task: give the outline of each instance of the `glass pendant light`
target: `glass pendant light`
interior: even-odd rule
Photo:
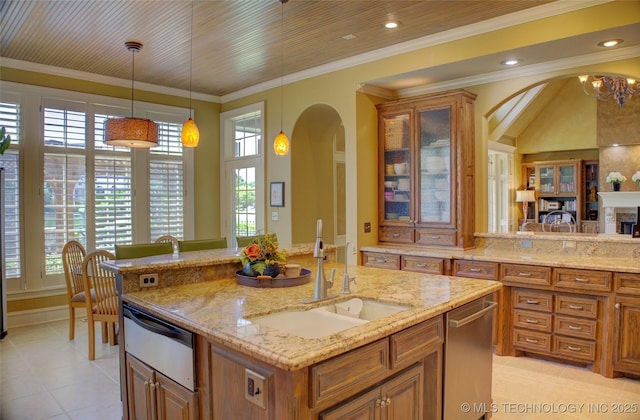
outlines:
[[[289,140],[287,136],[282,129],[283,125],[283,74],[284,70],[283,65],[283,58],[284,52],[283,48],[284,40],[284,4],[289,0],[280,0],[282,5],[281,14],[281,84],[280,88],[281,98],[281,130],[274,140],[273,146],[275,154],[280,156],[287,155],[289,151]]]
[[[181,135],[181,142],[184,147],[197,147],[199,140],[199,130],[191,115],[192,111],[192,106],[191,102],[192,96],[192,55],[193,33],[193,0],[191,3],[191,18],[190,51],[190,68],[189,91],[189,103],[190,117],[183,125]]]

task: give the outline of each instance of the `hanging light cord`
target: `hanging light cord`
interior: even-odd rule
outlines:
[[[132,92],[131,97],[131,116],[133,119],[134,115],[134,89],[135,69],[135,54],[136,50],[134,49],[129,49],[132,53],[132,77],[131,88]]]

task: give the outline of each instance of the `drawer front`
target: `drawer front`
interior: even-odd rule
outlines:
[[[540,333],[516,328],[513,333],[513,339],[514,347],[524,350],[529,350],[538,352],[551,353],[552,338],[551,334]]]
[[[597,322],[593,319],[584,319],[560,315],[556,315],[554,323],[554,333],[591,340],[596,340],[596,334]]]
[[[516,289],[513,292],[513,302],[514,308],[519,309],[531,310],[547,312],[552,312],[553,298],[553,294],[528,290]]]
[[[497,263],[481,261],[459,260],[454,260],[452,275],[455,276],[475,278],[494,280],[498,280],[498,268],[499,264]]]
[[[402,256],[401,261],[401,270],[407,271],[437,274],[444,274],[444,260],[440,258],[409,256]]]
[[[616,293],[635,295],[640,295],[640,274],[628,273],[614,273],[614,286]]]
[[[422,358],[427,354],[433,351],[433,346],[443,343],[443,325],[442,316],[426,321],[395,334],[390,337],[390,344],[391,366],[394,369],[402,365],[408,365]]]
[[[588,361],[595,361],[596,343],[590,341],[573,338],[558,336],[554,336],[554,344],[555,354],[583,360]]]
[[[562,295],[556,295],[556,305],[555,312],[558,314],[570,315],[595,319],[598,313],[598,303],[597,298],[593,297]]]
[[[585,270],[561,268],[554,269],[555,284],[557,288],[564,288],[575,289],[583,291],[598,291],[607,292],[611,291],[611,282],[612,276],[610,272],[601,271]]]
[[[383,339],[333,358],[312,367],[310,379],[312,406],[322,403],[328,400],[336,402],[341,401],[375,383],[386,375],[389,369],[389,339]]]
[[[456,232],[446,231],[447,232],[424,230],[419,229],[415,231],[416,237],[415,243],[423,245],[442,246],[456,246],[457,242],[456,237]]]
[[[522,310],[514,310],[514,327],[518,328],[522,328],[551,333],[553,327],[552,319],[553,318],[551,313],[546,313]]]
[[[362,257],[362,263],[364,266],[393,269],[400,270],[400,256],[392,254],[369,252],[363,252]]]
[[[414,229],[409,227],[395,227],[383,226],[379,228],[379,241],[384,242],[407,243],[413,243],[414,241],[413,234],[414,236]]]
[[[513,264],[502,264],[500,267],[500,278],[503,283],[507,284],[511,283],[532,285],[551,286],[551,267],[534,266]]]

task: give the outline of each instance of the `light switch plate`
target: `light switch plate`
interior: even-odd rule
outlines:
[[[278,221],[279,219],[279,213],[277,211],[273,211],[272,214],[271,219],[272,217],[272,221]]]

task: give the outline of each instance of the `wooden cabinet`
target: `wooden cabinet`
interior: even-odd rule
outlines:
[[[173,381],[127,353],[126,363],[128,414],[128,419],[165,419],[169,420],[180,419],[197,419],[197,400],[196,393],[192,392]]]
[[[584,204],[581,210],[582,211],[581,220],[592,221],[591,225],[597,226],[598,214],[598,196],[597,194],[599,186],[599,165],[598,161],[585,161],[583,171]],[[594,230],[589,233],[596,233],[596,230]],[[589,227],[593,230],[593,226]]]
[[[615,273],[614,277],[615,291],[616,293],[614,309],[614,326],[613,341],[614,339],[613,369],[618,372],[623,372],[635,375],[640,375],[640,274],[622,273]]]
[[[550,224],[555,221],[563,224],[576,223],[575,230],[579,228],[583,213],[583,193],[584,187],[582,183],[582,160],[559,160],[555,161],[534,162],[534,169],[530,169],[530,163],[523,167],[523,173],[528,170],[529,177],[535,177],[535,187],[538,198],[535,207],[536,222]],[[560,214],[556,211],[564,211],[572,217]]]
[[[419,364],[388,380],[381,385],[346,403],[322,413],[319,418],[323,420],[358,419],[419,420],[423,419],[423,408],[421,402],[423,378],[423,364]]]
[[[466,260],[453,260],[452,275],[462,277],[475,278],[491,280],[498,280],[499,264],[494,262]]]
[[[448,274],[450,271],[450,260],[446,258],[430,257],[410,255],[402,255],[379,252],[362,251],[362,266],[417,272],[435,274]]]
[[[393,269],[397,270],[400,269],[400,255],[384,253],[368,252],[362,252],[362,265],[371,267]]]
[[[378,105],[380,161],[379,198],[379,241],[437,246],[468,247],[473,246],[474,222],[474,121],[473,112],[475,95],[464,90],[390,102]]]

